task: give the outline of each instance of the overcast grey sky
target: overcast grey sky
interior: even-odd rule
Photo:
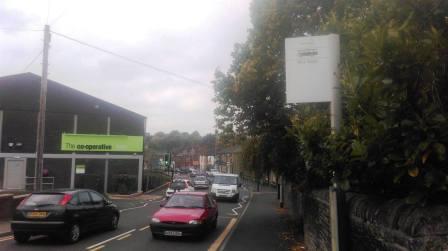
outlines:
[[[26,30],[42,29],[47,20],[52,30],[148,64],[195,79],[204,85],[197,84],[127,62],[120,59],[53,35],[51,43],[50,55],[49,78],[74,88],[144,115],[148,118],[148,132],[179,130],[191,132],[196,130],[202,134],[214,132],[214,110],[212,81],[215,69],[226,70],[231,62],[231,54],[234,44],[245,40],[250,23],[249,12],[250,0],[93,0],[1,0],[0,5],[0,76],[20,73],[26,70],[41,75],[41,56],[29,68],[25,68],[42,50],[42,32]]]

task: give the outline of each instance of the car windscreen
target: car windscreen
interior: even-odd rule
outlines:
[[[178,194],[174,194],[168,201],[164,207],[169,208],[204,208],[204,197],[195,195]]]
[[[186,186],[185,182],[181,181],[183,182],[175,182],[171,183],[170,188],[174,190],[182,190],[186,188]]]
[[[214,175],[213,183],[216,184],[236,185],[237,185],[237,177],[233,176],[222,176],[216,175],[215,177]]]
[[[23,204],[25,206],[47,206],[58,205],[64,195],[62,194],[32,194],[31,196],[27,198]]]

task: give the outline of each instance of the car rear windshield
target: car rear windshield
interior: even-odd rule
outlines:
[[[194,179],[200,181],[205,181],[206,179],[207,178],[203,176],[199,176]]]
[[[165,207],[170,208],[204,208],[204,200],[203,196],[191,195],[174,194],[168,201],[165,206]]]
[[[62,194],[32,194],[31,196],[26,199],[23,205],[26,206],[45,206],[58,205],[64,195]]]
[[[213,183],[216,184],[236,185],[237,185],[237,181],[238,181],[237,177],[233,176],[222,176],[216,175],[214,178]]]
[[[171,182],[170,188],[174,190],[182,190],[186,188],[186,186],[185,182],[173,182],[172,184]]]

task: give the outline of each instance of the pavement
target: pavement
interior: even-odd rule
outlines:
[[[220,250],[229,251],[262,250],[305,250],[303,243],[297,241],[298,238],[292,230],[289,223],[288,208],[280,209],[275,188],[263,186],[260,192],[253,192],[247,208],[242,214],[235,229],[228,238]]]
[[[10,223],[9,224],[9,219],[4,219],[0,220],[0,237],[6,236],[11,234]]]

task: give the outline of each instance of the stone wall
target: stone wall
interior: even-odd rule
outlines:
[[[313,191],[309,194],[304,197],[304,238],[306,249],[308,251],[322,251],[331,250],[330,218],[330,214],[328,200],[328,191],[324,190],[317,191]]]
[[[300,192],[298,187],[291,183],[287,183],[285,187],[285,199],[286,207],[289,208],[289,213],[290,217],[297,225],[302,226],[303,226],[304,205],[303,201],[304,197],[302,193]],[[303,233],[303,229],[299,229],[301,233],[302,231]]]
[[[347,200],[350,210],[350,215],[351,239],[352,250],[385,250],[396,251],[409,250],[413,251],[422,250],[448,250],[448,205],[431,205],[424,207],[417,205],[412,205],[406,204],[404,200],[383,200],[380,198],[357,194],[349,194]]]
[[[348,193],[346,197],[349,225],[348,238],[352,251],[362,250],[409,251],[425,250],[430,251],[448,250],[448,205],[419,206],[406,204],[404,200],[385,200],[380,198],[358,194]],[[305,244],[308,251],[320,251],[331,250],[330,220],[329,215],[328,190],[312,191],[304,197],[304,228]]]

